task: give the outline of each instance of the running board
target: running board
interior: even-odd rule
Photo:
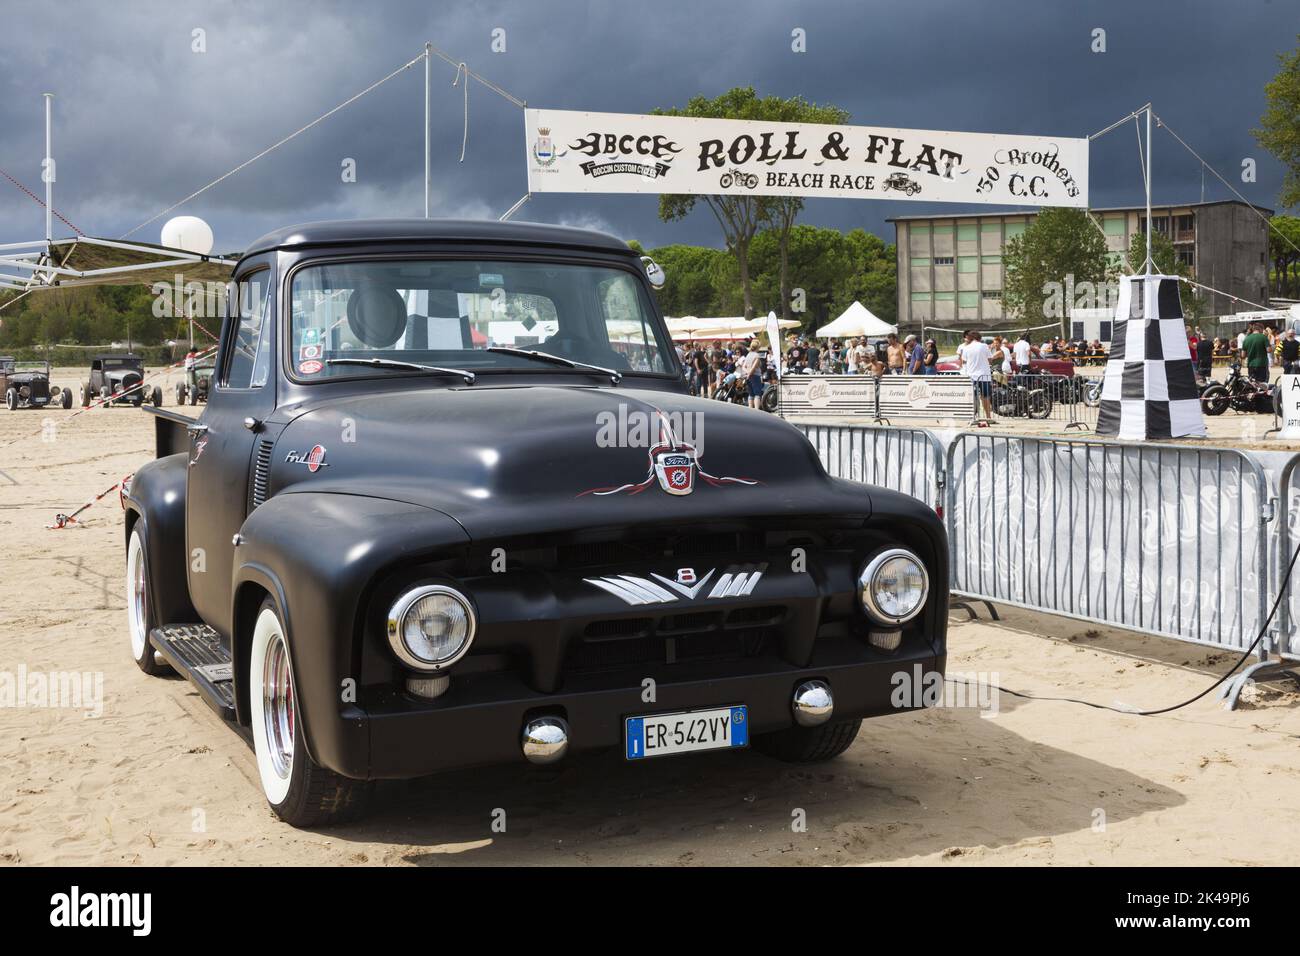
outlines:
[[[149,634],[150,642],[167,662],[197,688],[207,704],[224,720],[231,721],[235,720],[235,707],[232,660],[228,648],[214,629],[203,624],[174,624],[152,629]]]

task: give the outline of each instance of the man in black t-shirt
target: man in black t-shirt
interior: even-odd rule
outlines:
[[[1295,330],[1292,328],[1287,330],[1282,339],[1281,346],[1281,359],[1284,374],[1300,374],[1300,341],[1296,335]]]
[[[809,368],[816,372],[820,371],[820,351],[815,344],[810,344],[807,350],[807,363]]]
[[[1200,377],[1209,378],[1212,372],[1213,354],[1213,343],[1206,337],[1202,336],[1197,343],[1197,364]]]

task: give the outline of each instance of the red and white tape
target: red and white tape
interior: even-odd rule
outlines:
[[[69,514],[56,514],[55,523],[46,526],[46,530],[61,530],[78,523],[78,516],[115,490],[119,491],[119,502],[125,510],[125,497],[129,490],[129,484],[133,473],[126,476],[109,488],[97,495]]]

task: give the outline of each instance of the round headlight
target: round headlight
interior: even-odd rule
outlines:
[[[923,606],[928,592],[928,576],[921,560],[914,554],[902,548],[890,548],[875,555],[866,563],[859,576],[859,597],[868,616],[878,624],[890,626],[902,624],[916,616]]]
[[[412,589],[401,596],[388,613],[387,636],[393,651],[401,661],[416,670],[436,671],[453,663],[466,653],[472,641],[476,627],[476,618],[469,600],[454,589],[439,585],[427,585]]]

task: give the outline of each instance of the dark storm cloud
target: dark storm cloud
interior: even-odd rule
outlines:
[[[842,106],[860,124],[1070,136],[1088,135],[1151,99],[1159,113],[1252,201],[1272,206],[1282,173],[1248,134],[1263,110],[1263,86],[1276,69],[1276,54],[1293,47],[1300,21],[1290,3],[1156,2],[929,2],[601,3],[388,2],[363,4],[241,2],[62,3],[0,35],[0,166],[39,192],[43,90],[56,91],[57,208],[88,233],[118,236],[416,56],[426,38],[535,106],[629,112],[682,104],[694,93],[718,94],[735,85]],[[418,215],[422,210],[422,66],[418,65],[180,209],[212,221],[221,248],[238,248],[265,230],[290,222],[337,216]],[[468,150],[459,164],[464,105],[453,67],[435,60],[433,75],[434,211],[436,215],[497,216],[525,191],[523,122],[518,109],[476,83],[470,86]],[[652,244],[677,241],[717,243],[716,226],[705,213],[680,224],[658,223],[654,197],[550,196],[536,197],[518,217],[592,225]],[[1094,206],[1137,203],[1142,189],[1134,135],[1127,127],[1093,144],[1090,193]],[[843,228],[864,226],[892,239],[885,217],[940,209],[912,202],[810,201],[805,220]],[[1175,202],[1200,198],[1201,168],[1167,134],[1156,134],[1156,201]],[[43,227],[39,207],[0,181],[0,239],[34,238]],[[1258,183],[1238,182],[1243,157],[1259,160]],[[1106,29],[1107,53],[1089,52],[1092,29]],[[808,53],[791,53],[790,33],[806,30]],[[340,181],[344,158],[357,161],[358,183]],[[206,30],[207,53],[190,52],[193,29]],[[490,51],[494,28],[505,29],[507,53]],[[1225,198],[1228,193],[1210,178],[1206,198]],[[135,235],[156,242],[159,222]]]

